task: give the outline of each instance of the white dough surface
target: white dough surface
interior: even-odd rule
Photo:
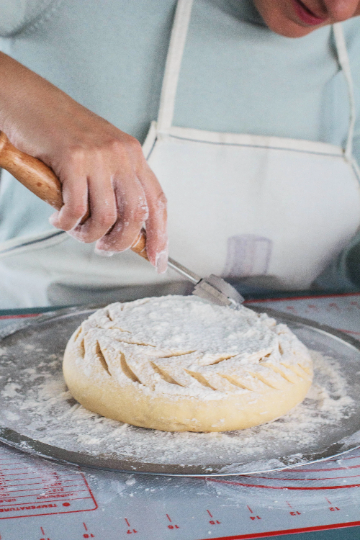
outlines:
[[[72,396],[86,408],[105,417],[138,426],[166,431],[194,431],[202,432],[238,430],[263,424],[281,416],[303,401],[311,385],[313,373],[312,361],[308,350],[287,327],[264,314],[259,314],[242,306],[238,311],[210,304],[195,297],[167,296],[143,299],[126,303],[115,303],[97,311],[82,323],[70,339],[65,352],[63,366],[65,380]]]

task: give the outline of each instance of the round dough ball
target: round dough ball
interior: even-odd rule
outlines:
[[[103,416],[137,426],[167,431],[188,431],[203,432],[237,430],[269,422],[283,415],[304,399],[312,381],[312,361],[306,348],[287,327],[264,314],[258,314],[242,306],[238,311],[207,303],[195,297],[168,296],[143,299],[126,303],[114,303],[94,313],[75,331],[66,348],[63,366],[65,380],[73,397],[86,408]]]

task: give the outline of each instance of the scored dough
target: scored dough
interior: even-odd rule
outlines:
[[[304,399],[312,381],[312,362],[308,350],[287,327],[264,314],[258,314],[242,306],[238,311],[210,304],[195,297],[169,296],[143,299],[126,303],[114,303],[94,313],[73,334],[65,351],[63,367],[65,380],[73,397],[86,408],[103,416],[137,426],[167,431],[224,431],[241,429],[268,422],[283,415]]]

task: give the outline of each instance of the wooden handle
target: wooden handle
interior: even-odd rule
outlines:
[[[0,132],[0,167],[5,169],[9,172],[28,189],[37,196],[59,211],[63,205],[62,192],[61,183],[53,171],[45,164],[40,160],[20,151],[11,144],[4,132]],[[131,249],[146,259],[147,259],[146,248],[146,233],[143,228],[139,234]],[[85,222],[89,215],[89,211],[82,219],[81,223]]]

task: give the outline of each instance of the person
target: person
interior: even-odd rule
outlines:
[[[173,257],[201,275],[218,274],[241,281],[243,286],[279,289],[307,289],[314,285],[351,289],[358,286],[360,206],[359,184],[360,126],[354,113],[360,86],[360,1],[354,0],[169,0],[165,2],[112,0],[100,3],[96,0],[27,0],[18,5],[9,0],[0,0],[2,48],[0,59],[0,128],[17,148],[49,164],[61,182],[64,205],[56,214],[3,170],[0,188],[0,304],[2,308],[79,303],[94,299],[119,299],[119,291],[144,284],[165,284],[177,278],[166,271],[168,253],[166,196],[168,200],[170,250]],[[145,224],[149,264],[128,250]],[[97,255],[122,252],[108,259]],[[82,218],[89,209],[90,217],[81,225]]]

